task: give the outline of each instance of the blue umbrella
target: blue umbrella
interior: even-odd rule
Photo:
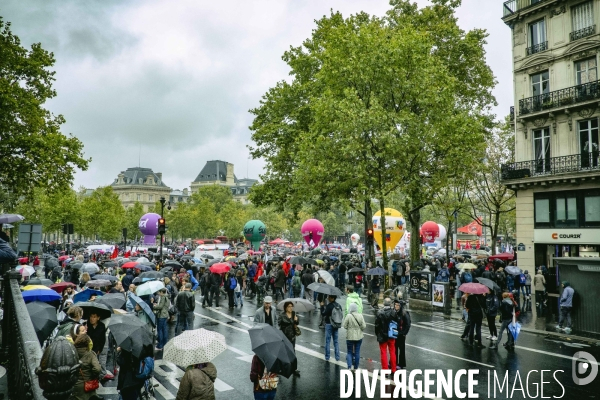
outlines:
[[[53,290],[37,289],[32,290],[28,290],[21,293],[25,303],[29,303],[34,301],[47,302],[55,301],[61,299],[61,296]]]
[[[129,293],[129,298],[134,305],[134,307],[137,303],[147,315],[154,326],[156,326],[156,322],[154,313],[150,307],[143,299],[136,295],[132,293],[130,295]]]
[[[521,324],[513,321],[508,325],[508,329],[512,335],[515,342],[517,342],[516,341],[521,329]]]
[[[368,270],[366,274],[369,275],[387,275],[387,270],[386,272],[383,268],[377,267],[369,270]]]
[[[86,289],[74,295],[73,299],[73,303],[84,302],[89,301],[90,297],[93,295],[102,296],[104,293],[98,290],[90,289]]]

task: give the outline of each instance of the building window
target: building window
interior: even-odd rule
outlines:
[[[153,201],[153,195],[148,195],[148,199],[149,201]]]
[[[547,40],[546,37],[545,20],[541,19],[529,25],[529,46],[527,49],[527,54],[529,55],[544,51],[548,48]]]
[[[550,132],[548,127],[536,130],[533,130],[534,152],[534,157],[536,169],[536,173],[545,173],[550,172]]]
[[[576,84],[581,85],[594,82],[598,80],[597,75],[597,62],[595,57],[577,62],[575,63],[576,77]]]
[[[535,199],[535,223],[549,224],[551,222],[550,213],[550,199]]]
[[[141,194],[137,194],[137,201],[142,201],[142,195]]]
[[[596,226],[600,226],[600,192],[596,191],[586,193],[584,200],[584,218],[586,225]]]
[[[577,210],[577,198],[573,193],[568,195],[557,195],[556,202],[556,227],[572,227],[578,225]]]
[[[578,124],[580,144],[581,166],[583,168],[594,168],[598,167],[599,151],[599,142],[598,119],[596,118],[589,120],[579,121]]]
[[[571,8],[572,24],[572,28],[574,32],[582,30],[590,27],[594,25],[592,1],[588,1],[575,6]]]
[[[532,91],[532,96],[537,96],[550,93],[549,76],[549,71],[544,71],[537,74],[531,75]]]

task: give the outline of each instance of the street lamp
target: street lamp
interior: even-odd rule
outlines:
[[[167,209],[171,211],[171,205],[169,201],[168,203],[164,197],[165,196],[161,196],[159,201],[161,205],[161,221],[162,219],[164,224],[164,208],[166,202],[168,204]],[[163,258],[163,244],[164,230],[159,229],[160,237],[160,245],[159,243],[160,249],[160,262],[162,262]]]

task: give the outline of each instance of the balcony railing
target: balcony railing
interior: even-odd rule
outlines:
[[[563,89],[519,100],[519,115],[524,115],[540,111],[564,106],[600,98],[600,80]]]
[[[600,170],[599,163],[600,151],[593,151],[580,154],[557,157],[506,164],[501,165],[501,174],[502,180],[511,180],[539,176],[557,175],[567,173]]]
[[[503,5],[503,17],[510,15],[518,11],[520,11],[529,7],[545,1],[547,0],[507,0]]]
[[[509,112],[510,123],[514,123],[515,117],[515,110],[514,106],[511,106]]]
[[[587,27],[570,33],[570,40],[573,41],[589,36],[594,35],[596,26],[592,24],[592,26]]]
[[[548,41],[547,41],[534,45],[527,48],[527,53],[528,57],[530,55],[544,51],[548,49]]]

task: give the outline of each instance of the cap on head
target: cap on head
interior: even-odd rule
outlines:
[[[270,296],[266,296],[264,299],[264,303],[272,303],[273,301],[272,297]]]

